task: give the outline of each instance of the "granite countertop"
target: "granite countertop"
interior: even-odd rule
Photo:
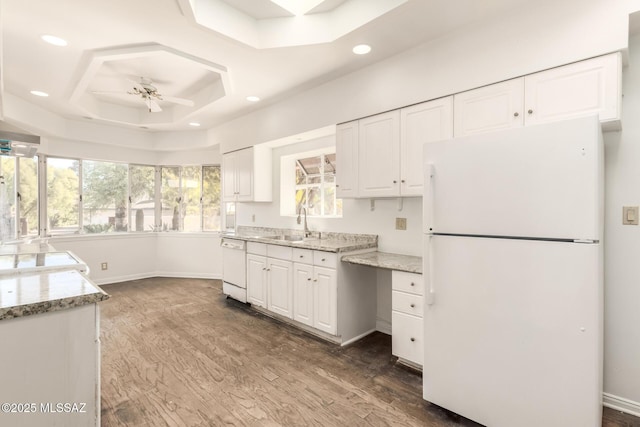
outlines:
[[[288,236],[293,236],[298,238],[302,238],[302,232],[298,230],[283,229],[260,227],[248,227],[240,226],[236,233],[222,233],[221,237],[253,242],[307,249],[338,253],[343,252],[348,252],[365,249],[377,248],[377,235],[324,232],[313,232],[311,236],[302,240],[281,240],[273,237]]]
[[[351,255],[346,255],[341,258],[341,261],[354,264],[358,264],[381,268],[422,274],[422,257],[397,254],[380,252],[370,252],[366,253]]]
[[[66,271],[53,271],[28,274],[8,274],[0,276],[0,321],[3,320],[61,310],[83,305],[96,303],[108,299],[108,295],[79,272],[74,270]]]

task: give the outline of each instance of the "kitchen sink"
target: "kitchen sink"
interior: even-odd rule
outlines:
[[[277,236],[268,236],[264,238],[275,240],[289,241],[293,242],[302,241],[305,239],[301,236],[284,235],[281,235]]]

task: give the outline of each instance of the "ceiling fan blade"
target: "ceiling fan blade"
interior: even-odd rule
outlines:
[[[142,92],[146,92],[144,88],[141,83],[141,79],[140,77],[132,76],[126,76],[126,80],[133,84],[135,89],[136,88]]]
[[[146,104],[149,110],[149,112],[160,112],[163,110],[162,109],[156,101],[152,100],[147,98],[148,99],[145,99]]]
[[[166,96],[162,95],[161,100],[162,100],[173,103],[190,107],[194,107],[194,103],[192,100],[181,98],[169,96]]]

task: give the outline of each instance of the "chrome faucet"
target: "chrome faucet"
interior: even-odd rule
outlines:
[[[311,233],[308,228],[307,221],[307,209],[304,207],[300,207],[299,212],[298,210],[297,224],[301,224],[301,213],[304,209],[304,236],[305,238],[310,237]]]

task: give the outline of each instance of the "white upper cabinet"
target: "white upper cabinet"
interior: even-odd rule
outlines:
[[[620,54],[612,54],[525,76],[525,124],[535,124],[568,119],[589,114],[598,114],[605,130],[619,128],[621,93],[621,59]]]
[[[393,197],[399,195],[400,157],[400,113],[398,109],[390,112],[369,117],[359,120],[358,169],[358,197]]]
[[[454,135],[457,137],[517,127],[521,127],[524,122],[523,110],[524,100],[524,78],[519,78],[487,86],[454,95]]]
[[[453,138],[453,97],[447,97],[400,109],[401,134],[400,139],[400,196],[421,196],[423,191],[423,184],[424,178],[422,160],[422,152],[424,143]]]
[[[359,130],[358,121],[341,124],[336,127],[336,194],[338,198],[353,198],[358,196],[358,150]]]
[[[222,178],[223,200],[231,202],[236,201],[245,201],[268,202],[272,200],[272,159],[271,148],[258,146],[248,148],[223,154],[222,159]]]
[[[618,52],[552,69],[461,93],[454,95],[454,133],[456,137],[526,125],[530,125],[568,119],[598,113],[604,130],[620,129],[621,95],[621,57]]]

